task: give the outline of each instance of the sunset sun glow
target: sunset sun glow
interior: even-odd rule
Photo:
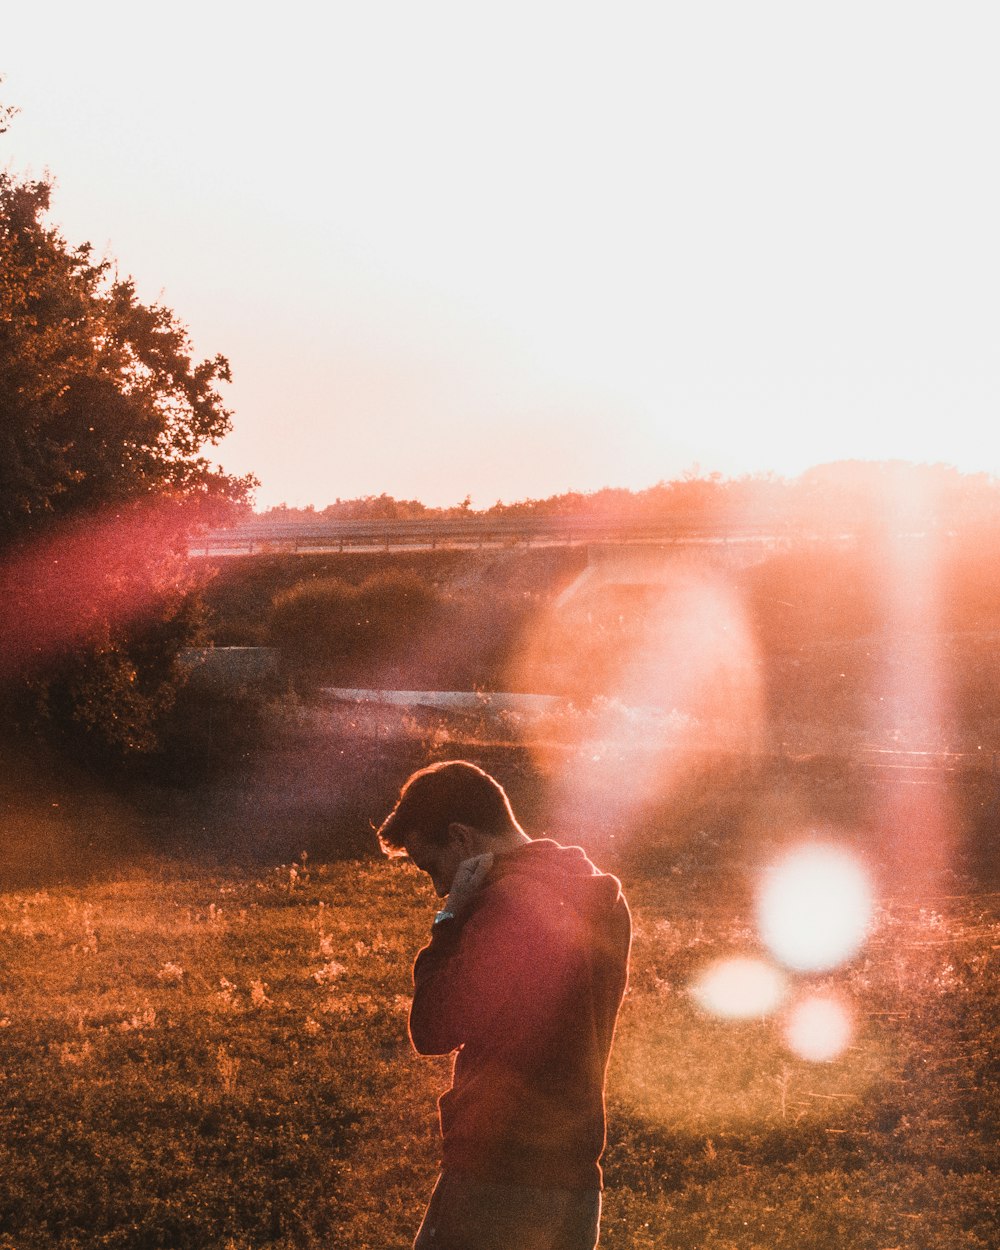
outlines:
[[[456,3],[292,6],[287,20],[232,21],[227,8],[177,0],[171,21],[102,4],[16,5],[5,18],[4,91],[21,112],[3,142],[16,165],[57,171],[56,216],[71,239],[107,244],[146,296],[164,295],[189,320],[197,348],[231,357],[235,427],[217,453],[229,471],[258,473],[261,504],[317,505],[373,493],[451,505],[470,493],[476,506],[610,485],[643,488],[699,464],[706,472],[798,474],[813,464],[848,458],[947,461],[966,471],[1000,471],[996,440],[986,439],[998,388],[993,294],[1000,282],[998,179],[981,154],[992,146],[993,39],[972,33],[972,17],[924,6],[814,8],[773,0],[763,5],[572,7],[560,0],[493,9]],[[107,74],[78,54],[99,21]]]

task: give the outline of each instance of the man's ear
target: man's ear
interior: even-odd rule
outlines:
[[[460,849],[463,859],[468,858],[476,854],[479,837],[478,831],[471,826],[460,822],[451,822],[448,827],[449,836],[454,844]]]

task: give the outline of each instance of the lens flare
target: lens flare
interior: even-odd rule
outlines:
[[[773,955],[785,966],[803,972],[825,971],[836,967],[855,955],[865,940],[872,913],[872,893],[866,872],[850,854],[834,846],[811,845],[798,848],[771,868],[765,876],[757,903],[759,934]]]
[[[714,963],[704,970],[691,987],[691,993],[699,1004],[712,1014],[731,1019],[757,1018],[770,1014],[781,1004],[785,994],[785,980],[780,971],[763,961],[747,957],[735,957]]]
[[[794,1004],[789,1013],[785,1026],[785,1040],[790,1049],[801,1058],[814,1062],[829,1062],[840,1056],[851,1043],[854,1033],[853,1015],[848,1006],[839,998],[829,995],[814,994],[803,998]]]
[[[757,647],[741,600],[720,570],[687,564],[672,551],[624,546],[610,553],[593,551],[579,591],[547,606],[532,624],[511,673],[509,688],[560,694],[581,710],[575,727],[566,726],[571,749],[552,765],[546,744],[534,746],[541,766],[552,775],[549,812],[551,828],[626,830],[638,814],[663,802],[708,761],[754,753],[759,743],[763,716]]]
[[[881,541],[881,577],[882,609],[892,627],[877,671],[870,730],[874,738],[894,750],[934,751],[941,748],[943,727],[955,716],[953,670],[945,646],[948,610],[943,580],[947,559],[946,541],[934,518],[941,515],[941,479],[930,473],[899,472],[885,478],[882,488],[884,516],[874,536]],[[893,868],[894,887],[909,894],[935,890],[948,870],[954,848],[954,831],[958,827],[951,788],[943,785],[915,787],[889,783],[881,788],[876,815]]]
[[[193,505],[165,496],[68,521],[0,561],[0,602],[4,608],[4,620],[0,635],[0,682],[11,673],[25,673],[67,647],[102,637],[105,623],[156,618],[165,598],[173,598],[186,588],[183,549],[188,531],[198,519]]]

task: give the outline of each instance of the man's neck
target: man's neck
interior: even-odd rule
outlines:
[[[506,854],[520,849],[532,840],[523,830],[517,829],[508,832],[493,839],[490,849],[494,855]]]

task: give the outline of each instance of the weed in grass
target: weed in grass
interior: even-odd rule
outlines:
[[[96,955],[98,951],[98,936],[93,924],[93,916],[94,910],[92,906],[88,904],[83,907],[81,919],[81,926],[83,930],[83,936],[72,948],[74,952],[83,955]]]
[[[216,1051],[216,1062],[220,1081],[224,1092],[228,1095],[234,1094],[236,1090],[241,1064],[240,1059],[231,1055],[224,1045],[220,1044]]]
[[[225,977],[221,977],[218,982],[219,988],[214,995],[214,1004],[216,1009],[228,1012],[234,1012],[240,1010],[237,996],[238,992],[235,984]]]
[[[272,999],[267,996],[267,992],[268,986],[261,980],[252,980],[250,983],[250,999],[252,1007],[259,1010],[273,1005]]]
[[[124,1033],[147,1030],[155,1028],[157,1021],[157,1012],[153,1006],[146,1002],[141,1009],[134,1012],[119,1024],[119,1031]]]
[[[311,974],[313,981],[322,986],[328,986],[343,976],[347,971],[346,966],[335,960],[330,960]]]

